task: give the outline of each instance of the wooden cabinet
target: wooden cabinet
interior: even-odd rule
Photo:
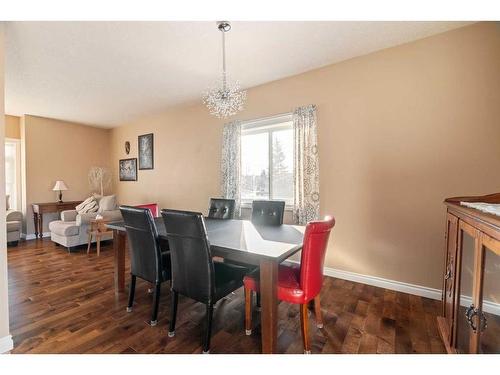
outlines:
[[[498,216],[463,206],[460,202],[471,202],[500,203],[500,193],[479,197],[464,197],[450,198],[445,201],[447,208],[444,275],[442,299],[443,303],[442,316],[438,318],[438,327],[442,338],[449,353],[500,353],[500,216]]]

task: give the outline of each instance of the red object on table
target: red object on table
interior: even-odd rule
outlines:
[[[322,322],[319,295],[321,290],[323,279],[323,270],[324,260],[330,232],[335,224],[335,219],[332,217],[327,217],[322,221],[313,221],[307,224],[304,236],[300,265],[279,265],[278,274],[277,296],[279,300],[302,305],[300,310],[302,333],[305,353],[310,353],[310,348],[307,330],[307,304],[314,299],[316,313],[317,327],[322,328]],[[252,291],[260,292],[258,270],[244,277],[246,313],[246,330],[247,334],[251,334],[251,301]]]
[[[134,207],[142,208],[146,208],[150,210],[154,218],[159,216],[159,212],[158,205],[157,203],[148,203],[150,204],[145,204],[137,205]]]

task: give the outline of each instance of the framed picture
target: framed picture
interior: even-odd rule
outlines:
[[[138,136],[138,148],[139,170],[151,169],[155,168],[154,167],[154,142],[153,133]]]
[[[137,158],[130,158],[128,159],[120,159],[119,162],[119,180],[122,181],[137,181]]]

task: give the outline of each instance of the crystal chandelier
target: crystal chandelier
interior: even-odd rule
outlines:
[[[226,21],[217,22],[218,29],[222,32],[222,75],[216,84],[208,89],[203,96],[203,102],[208,108],[211,114],[219,118],[226,118],[235,114],[243,109],[246,98],[246,91],[240,89],[240,85],[238,81],[230,82],[227,75],[226,70],[225,41],[225,33],[231,29],[230,23]]]

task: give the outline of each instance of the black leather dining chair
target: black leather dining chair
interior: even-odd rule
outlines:
[[[162,283],[171,279],[171,272],[170,251],[162,251],[158,234],[151,211],[147,208],[139,208],[128,206],[121,206],[120,209],[124,221],[127,234],[130,254],[131,278],[129,292],[129,298],[127,312],[131,312],[133,306],[136,282],[137,277],[154,284],[154,299],[152,315],[150,323],[153,327],[157,324],[158,310]]]
[[[175,332],[178,298],[179,294],[190,298],[206,305],[206,329],[203,344],[203,353],[209,353],[213,310],[216,302],[233,291],[241,287],[243,278],[247,270],[242,267],[223,263],[213,262],[203,217],[201,213],[163,209],[161,214],[165,223],[166,232],[170,248],[172,265],[172,312],[168,336],[173,337]]]
[[[285,205],[284,201],[257,200],[256,200],[252,202],[252,211],[251,220],[253,224],[258,225],[283,225],[283,220]]]
[[[235,203],[235,199],[211,198],[210,201],[208,216],[209,218],[220,219],[234,219]]]

